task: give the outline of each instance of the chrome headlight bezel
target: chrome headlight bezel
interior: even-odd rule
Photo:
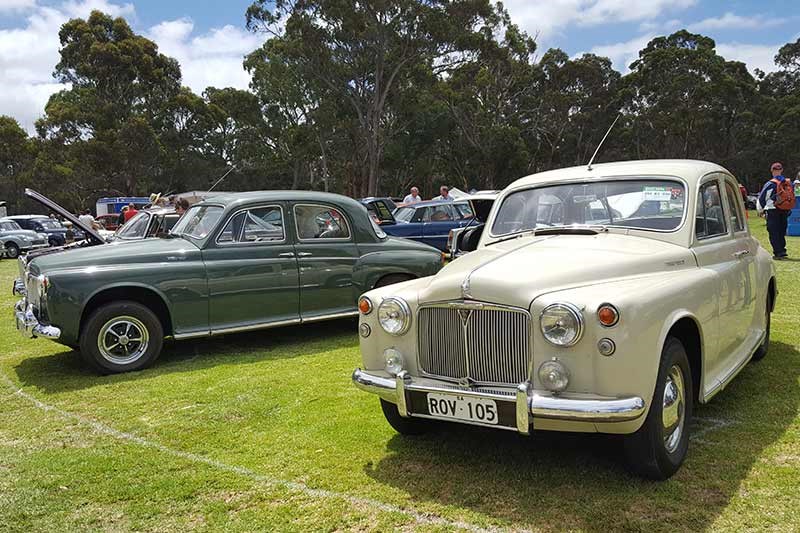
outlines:
[[[409,329],[411,325],[411,311],[409,306],[405,300],[399,297],[387,297],[382,300],[377,309],[377,319],[382,329],[387,333],[394,336],[400,336],[406,333]],[[395,320],[400,319],[401,323],[400,328],[391,328],[386,324],[390,320]],[[396,317],[385,317],[385,314],[390,306],[394,306],[394,310],[398,316]]]
[[[584,320],[581,310],[576,306],[570,303],[564,302],[558,302],[546,306],[542,311],[539,317],[540,330],[546,341],[555,346],[562,347],[568,347],[573,346],[579,342],[584,332],[585,328]],[[566,313],[563,315],[574,321],[575,333],[572,338],[564,342],[559,342],[550,337],[545,329],[544,321],[547,314],[555,311]]]

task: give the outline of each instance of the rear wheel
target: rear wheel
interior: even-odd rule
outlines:
[[[150,309],[141,304],[131,301],[119,301],[107,304],[95,310],[88,318],[80,336],[80,348],[83,359],[101,373],[108,374],[140,370],[152,364],[160,353],[163,343],[163,328],[159,319]]]
[[[752,357],[752,361],[759,361],[767,355],[770,339],[771,319],[772,297],[769,293],[766,302],[765,320],[766,328],[764,340],[754,353]]]
[[[431,425],[430,421],[417,418],[403,417],[399,414],[396,404],[380,399],[381,407],[384,415],[389,425],[399,433],[405,435],[419,435],[428,431]]]
[[[7,256],[12,259],[17,258],[20,254],[20,249],[14,242],[10,242],[5,245]]]
[[[685,459],[688,449],[688,437],[693,405],[693,383],[687,355],[684,347],[680,340],[670,336],[665,343],[662,353],[654,395],[646,420],[639,430],[625,439],[625,450],[629,466],[636,473],[647,478],[659,480],[667,479],[677,471]]]

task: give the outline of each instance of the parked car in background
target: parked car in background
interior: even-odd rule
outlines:
[[[392,213],[397,207],[392,198],[386,197],[369,197],[358,200],[367,208],[370,215],[376,223],[380,225],[389,224],[394,224],[395,220]]]
[[[464,248],[467,250],[474,250],[476,248],[484,227],[498,194],[497,192],[487,192],[485,193],[478,193],[471,195],[465,199],[469,204],[473,215],[472,219],[464,226],[450,230],[447,242],[447,254],[450,259],[455,259],[467,253]]]
[[[97,216],[95,219],[100,226],[105,230],[110,231],[116,231],[119,227],[119,214],[118,213],[114,214],[106,214]]]
[[[393,214],[396,224],[383,224],[382,228],[390,235],[409,239],[433,246],[442,251],[446,251],[448,235],[451,229],[463,227],[471,221],[473,214],[469,204],[465,199],[453,202],[433,201],[427,201],[400,207]]]
[[[50,246],[62,246],[68,242],[68,229],[57,220],[48,217],[44,215],[14,215],[6,218],[13,220],[23,229],[34,231],[38,233],[43,233],[48,235],[48,241]],[[85,236],[83,231],[73,233],[71,240],[82,240]]]
[[[756,195],[748,194],[748,195],[745,201],[745,205],[746,209],[753,210],[757,209],[758,196]]]
[[[440,252],[428,246],[387,236],[370,218],[365,207],[353,199],[333,194],[291,191],[264,191],[248,193],[221,195],[190,207],[166,238],[128,241],[41,256],[20,264],[20,276],[14,291],[23,296],[16,305],[16,327],[27,336],[48,338],[78,349],[85,361],[104,374],[142,369],[156,361],[166,336],[178,339],[202,337],[357,315],[357,295],[372,288],[434,274],[442,267]]]
[[[458,422],[528,434],[531,429],[622,434],[628,464],[642,476],[663,480],[677,471],[686,457],[694,404],[710,402],[750,361],[764,358],[769,347],[771,314],[777,297],[776,274],[770,255],[749,232],[736,179],[722,166],[701,161],[653,160],[601,164],[544,172],[517,180],[501,193],[482,232],[476,251],[448,264],[435,276],[366,292],[359,301],[363,369],[353,371],[354,385],[377,395],[388,423],[401,434],[418,434],[428,429],[431,420]]]
[[[12,258],[17,258],[20,254],[34,250],[48,247],[48,242],[47,235],[33,231],[23,229],[13,220],[9,218],[0,218],[0,242],[2,242],[6,256]]]
[[[180,217],[172,206],[163,208],[153,208],[145,210],[141,210],[122,226],[121,225],[109,240],[112,241],[129,241],[162,236],[166,236],[176,223]]]

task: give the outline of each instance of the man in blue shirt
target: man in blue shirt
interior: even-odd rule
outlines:
[[[781,182],[786,179],[783,175],[783,167],[781,162],[775,162],[771,166],[772,179],[766,182],[760,193],[758,201],[758,206],[759,214],[765,214],[767,221],[767,229],[775,260],[782,260],[788,257],[786,250],[786,242],[785,238],[788,224],[789,211],[777,208],[775,204],[776,199],[777,185],[775,181]]]

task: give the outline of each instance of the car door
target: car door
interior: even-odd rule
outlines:
[[[214,332],[245,330],[271,324],[299,322],[299,290],[298,267],[292,241],[286,230],[285,203],[275,202],[244,208],[230,214],[218,232],[202,252],[208,276],[210,330]]]
[[[732,230],[735,247],[733,254],[738,260],[739,266],[738,284],[735,304],[738,309],[737,327],[742,353],[740,357],[744,358],[748,357],[758,341],[761,333],[761,315],[756,316],[757,299],[756,280],[756,266],[755,259],[757,251],[757,244],[750,235],[746,223],[743,206],[743,202],[738,184],[731,176],[724,176],[725,197],[729,222]]]
[[[334,205],[323,203],[310,202],[306,203],[293,203],[292,208],[296,238],[294,248],[298,262],[300,286],[300,315],[303,321],[317,319],[334,315],[355,313],[357,294],[353,279],[353,271],[359,255],[351,224],[342,210]]]
[[[699,187],[695,214],[695,240],[693,248],[699,267],[710,272],[715,286],[717,317],[699,317],[707,324],[711,324],[703,334],[706,340],[705,363],[705,374],[707,378],[704,384],[706,391],[713,389],[724,376],[741,344],[742,334],[736,329],[740,326],[741,306],[740,295],[743,273],[742,264],[736,254],[738,243],[734,240],[723,201],[724,185],[717,174],[704,178]]]
[[[443,203],[427,207],[423,216],[423,242],[442,250],[446,250],[448,236],[451,229],[463,226],[468,222],[454,206],[452,203]]]
[[[406,238],[417,241],[422,242],[423,238],[423,215],[426,209],[425,207],[409,206],[397,208],[392,215],[397,223],[381,227],[388,235]]]

